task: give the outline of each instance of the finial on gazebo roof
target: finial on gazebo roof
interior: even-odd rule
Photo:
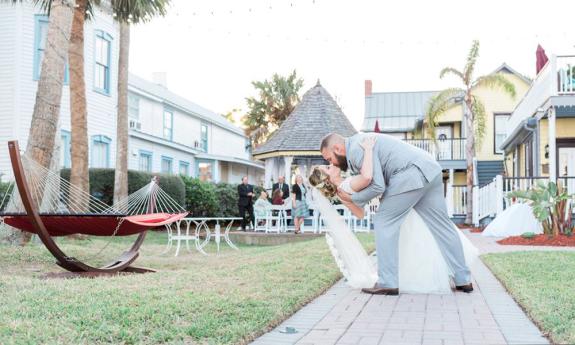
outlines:
[[[316,85],[317,86],[321,86],[320,79],[318,78]]]

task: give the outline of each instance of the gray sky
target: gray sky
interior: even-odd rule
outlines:
[[[462,69],[472,39],[479,39],[481,43],[477,75],[489,73],[504,62],[529,78],[535,75],[535,50],[539,42],[549,55],[575,54],[574,5],[572,0],[550,0],[534,2],[510,0],[486,0],[478,1],[444,0],[435,1],[415,0],[388,1],[346,0],[174,0],[167,16],[132,28],[130,64],[131,71],[149,80],[153,72],[166,72],[169,89],[213,111],[224,113],[234,108],[246,109],[244,98],[254,94],[250,81],[270,78],[273,73],[287,74],[295,69],[305,82],[302,92],[313,86],[319,77],[322,84],[337,100],[356,128],[360,127],[364,113],[364,79],[372,79],[374,91],[402,91],[435,90],[456,84],[456,79],[439,80],[439,70],[446,65]]]

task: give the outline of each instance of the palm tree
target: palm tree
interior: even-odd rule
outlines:
[[[114,203],[128,196],[128,97],[129,57],[130,27],[130,23],[136,23],[145,22],[157,15],[165,15],[170,0],[112,0],[112,5],[114,14],[120,25],[119,57],[118,70],[118,102],[117,125],[117,148],[114,191]]]
[[[85,20],[93,16],[93,7],[100,4],[100,0],[76,0],[76,5],[73,18],[68,55],[70,78],[70,104],[71,126],[71,144],[70,148],[71,158],[71,166],[70,183],[74,185],[86,193],[90,192],[89,181],[89,166],[88,161],[89,151],[86,94],[85,88],[84,63],[84,26]],[[84,205],[78,205],[79,208],[87,210],[89,206],[86,201]]]
[[[286,77],[274,74],[271,81],[266,80],[262,81],[253,81],[252,84],[259,94],[259,98],[250,97],[246,99],[249,110],[247,114],[243,117],[243,123],[247,136],[251,138],[253,147],[266,141],[270,134],[282,124],[296,107],[300,100],[298,93],[303,85],[303,80],[297,77],[295,69],[290,75]]]
[[[66,56],[64,52],[68,51],[71,26],[73,14],[74,1],[59,0],[49,1],[39,1],[35,2],[41,5],[44,10],[50,14],[45,46],[37,89],[35,102],[26,150],[27,155],[44,167],[49,168],[53,159],[54,150],[60,113],[62,90],[65,74]],[[30,233],[23,232],[20,240],[22,245],[28,243],[31,237]]]
[[[511,97],[515,97],[516,93],[514,85],[501,74],[492,74],[479,77],[474,80],[473,75],[476,62],[479,55],[479,41],[474,40],[468,54],[466,63],[463,72],[451,67],[443,68],[440,73],[440,79],[450,74],[459,78],[463,85],[459,87],[445,89],[431,98],[427,106],[426,112],[427,132],[431,138],[435,141],[435,128],[441,117],[446,111],[457,104],[457,100],[462,98],[464,102],[464,111],[467,137],[466,148],[467,182],[467,206],[465,223],[470,224],[472,220],[472,189],[474,184],[473,177],[473,161],[476,147],[480,147],[485,133],[485,125],[486,117],[484,104],[478,96],[474,93],[477,87],[484,86],[490,88],[500,88]]]

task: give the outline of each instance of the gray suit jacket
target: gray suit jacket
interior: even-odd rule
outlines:
[[[374,149],[374,155],[373,178],[372,182],[367,188],[352,195],[352,200],[356,205],[363,206],[372,199],[380,195],[391,196],[424,187],[425,183],[431,181],[441,173],[441,167],[429,153],[386,134],[370,134],[360,133],[346,139],[345,145],[348,167],[354,175],[359,173],[363,162],[364,151],[360,144],[366,135],[376,135],[377,139]]]

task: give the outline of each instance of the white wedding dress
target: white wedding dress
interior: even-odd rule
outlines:
[[[406,293],[422,293],[445,294],[451,293],[451,272],[441,253],[435,240],[426,225],[416,211],[412,209],[401,226],[399,242],[399,291]],[[330,201],[318,191],[314,189],[314,197],[317,202],[318,207],[327,226],[326,239],[337,264],[349,285],[354,288],[372,287],[377,280],[377,273],[376,260],[368,256],[358,239],[347,227],[344,219],[333,207]],[[477,257],[477,250],[465,235],[456,228],[461,239],[465,255],[466,262],[469,266]],[[346,191],[353,191],[342,183],[340,188]]]
[[[541,224],[534,216],[531,206],[526,203],[515,203],[496,216],[494,220],[490,223],[480,235],[490,237],[505,237],[522,235],[523,233],[530,232],[537,234],[543,233],[543,229]]]

